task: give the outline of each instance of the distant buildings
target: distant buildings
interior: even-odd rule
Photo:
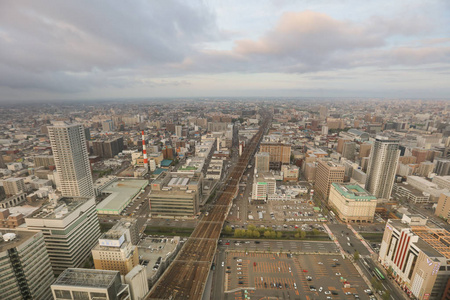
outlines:
[[[402,220],[388,220],[385,229],[381,245],[378,259],[383,266],[392,273],[393,277],[408,294],[420,300],[431,299],[441,299],[450,274],[450,234],[447,230],[428,227],[426,224],[426,220],[417,215],[403,215]]]
[[[38,231],[16,230],[10,230],[0,229],[0,276],[1,280],[0,287],[0,296],[2,300],[31,299],[48,299],[51,297],[50,286],[54,279],[48,254],[44,242],[43,233]]]
[[[29,230],[40,230],[43,232],[46,245],[54,273],[57,275],[68,268],[81,266],[89,256],[91,252],[101,234],[95,203],[95,198],[70,198],[64,197],[47,206],[42,207],[37,213],[30,217],[24,218]]]
[[[92,144],[93,154],[98,156],[102,158],[113,158],[124,150],[124,146],[123,137],[115,137],[117,138],[113,138],[104,140],[100,140],[92,141]]]
[[[370,194],[358,185],[346,185],[332,182],[329,199],[329,204],[336,209],[336,211],[340,219],[349,223],[369,223],[373,222],[377,201],[376,197]]]
[[[81,124],[69,124],[62,122],[56,122],[54,126],[49,126],[48,130],[57,172],[59,177],[62,195],[72,197],[90,197],[94,196],[93,181],[89,162],[84,129]]]
[[[99,270],[85,269],[69,268],[65,270],[51,286],[51,291],[55,300],[63,299],[68,300],[93,299],[122,300],[131,300],[130,290],[128,284],[122,284],[119,271],[113,271]]]
[[[187,217],[191,218],[195,216],[199,210],[199,206],[203,181],[203,177],[202,173],[195,173],[193,174],[185,173],[163,172],[152,182],[151,187],[152,190],[149,196],[150,211],[153,217]]]
[[[390,140],[379,137],[376,140],[370,154],[369,160],[369,164],[367,172],[367,178],[365,187],[368,191],[379,199],[389,200],[391,195],[392,190],[395,179],[395,175],[397,168],[400,153],[398,140]]]
[[[316,174],[315,187],[315,191],[321,195],[325,200],[328,200],[330,192],[330,188],[332,183],[344,183],[345,168],[343,165],[330,161],[326,161],[320,160],[318,162]]]

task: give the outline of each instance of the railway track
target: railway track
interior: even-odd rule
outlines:
[[[266,114],[259,130],[251,140],[248,146],[244,150],[237,164],[227,178],[225,186],[219,195],[216,203],[210,211],[208,216],[203,217],[179,253],[176,258],[162,276],[152,288],[146,300],[166,299],[170,300],[181,299],[193,299],[200,300],[202,297],[213,259],[217,248],[217,244],[223,225],[231,207],[233,198],[237,196],[240,181],[245,171],[250,160],[255,153],[265,131],[271,119],[271,115]]]

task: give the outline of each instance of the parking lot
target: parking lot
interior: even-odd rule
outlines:
[[[255,299],[268,299],[265,297],[277,297],[283,299],[355,299],[355,293],[361,299],[370,299],[364,290],[368,288],[362,278],[349,260],[344,259],[339,255],[294,255],[287,253],[264,253],[227,251],[225,260],[218,267],[218,272],[225,272],[224,292],[223,299],[244,299],[245,291]],[[346,282],[350,286],[343,286]]]

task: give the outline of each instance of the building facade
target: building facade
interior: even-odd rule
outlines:
[[[408,295],[413,296],[417,299],[421,300],[430,299],[436,300],[441,299],[450,274],[450,233],[443,229],[431,228],[426,225],[426,220],[416,215],[408,216],[404,214],[402,220],[388,220],[385,229],[381,245],[378,259],[383,266],[391,273],[394,279]]]
[[[336,211],[340,219],[349,223],[371,223],[373,220],[377,203],[377,199],[372,195],[358,185],[346,185],[332,182],[329,199],[329,203]]]
[[[330,188],[332,183],[344,183],[345,169],[343,165],[330,161],[326,161],[320,160],[322,161],[318,161],[316,174],[315,187],[315,191],[321,195],[325,200],[328,200],[330,192]]]
[[[270,155],[266,152],[262,152],[255,154],[255,168],[257,171],[258,172],[269,172]]]
[[[84,127],[80,124],[69,124],[62,122],[55,122],[54,126],[48,126],[50,140],[56,167],[60,180],[61,191],[63,196],[76,197],[90,197],[94,196],[93,182],[88,155]]]
[[[151,192],[149,195],[149,204],[152,217],[185,217],[192,218],[198,213],[203,179],[203,175],[200,172],[192,174],[169,172],[163,172],[151,183]]]
[[[271,168],[275,168],[280,169],[281,165],[284,164],[290,164],[291,146],[286,144],[272,143],[261,143],[260,150],[260,152],[265,152],[269,153],[269,161],[271,165]]]
[[[446,219],[448,223],[450,219],[450,192],[446,192],[448,193],[442,193],[438,200],[438,203],[435,211],[435,215],[437,216]]]
[[[129,288],[127,284],[122,284],[119,272],[115,271],[99,270],[85,269],[69,268],[64,271],[51,286],[51,290],[54,300],[78,300],[82,299],[91,300],[97,299],[106,300],[131,300]]]
[[[379,199],[385,200],[389,200],[392,191],[400,153],[398,140],[391,140],[377,137],[369,157],[369,164],[367,172],[367,178],[365,187],[368,191]]]
[[[257,201],[266,202],[268,198],[268,195],[274,195],[276,190],[276,181],[274,176],[269,172],[261,173],[263,172],[258,172],[254,177],[252,189],[252,195],[251,197],[253,201]]]
[[[95,246],[101,234],[95,203],[95,197],[90,198],[62,198],[56,202],[41,208],[37,213],[30,217],[25,218],[28,229],[35,230],[42,230],[45,242],[54,273],[58,275],[68,268],[81,266],[91,253],[91,249]]]
[[[54,280],[54,276],[51,267],[42,232],[23,230],[8,230],[2,229],[0,232],[0,298],[4,300],[29,299],[42,299],[46,300],[51,299],[51,295],[50,286]]]

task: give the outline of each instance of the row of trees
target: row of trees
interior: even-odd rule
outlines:
[[[253,225],[249,225],[247,230],[243,229],[235,229],[233,234],[233,230],[228,224],[224,229],[224,233],[228,235],[234,234],[232,235],[237,238],[258,238],[262,237],[269,238],[281,238],[283,235],[283,233],[279,231],[275,231],[271,228],[262,228],[264,227],[258,228]],[[300,230],[302,229],[297,229],[294,234],[294,237],[298,239],[304,239],[307,235],[306,231]],[[319,235],[320,231],[314,228],[311,233],[313,235]]]

